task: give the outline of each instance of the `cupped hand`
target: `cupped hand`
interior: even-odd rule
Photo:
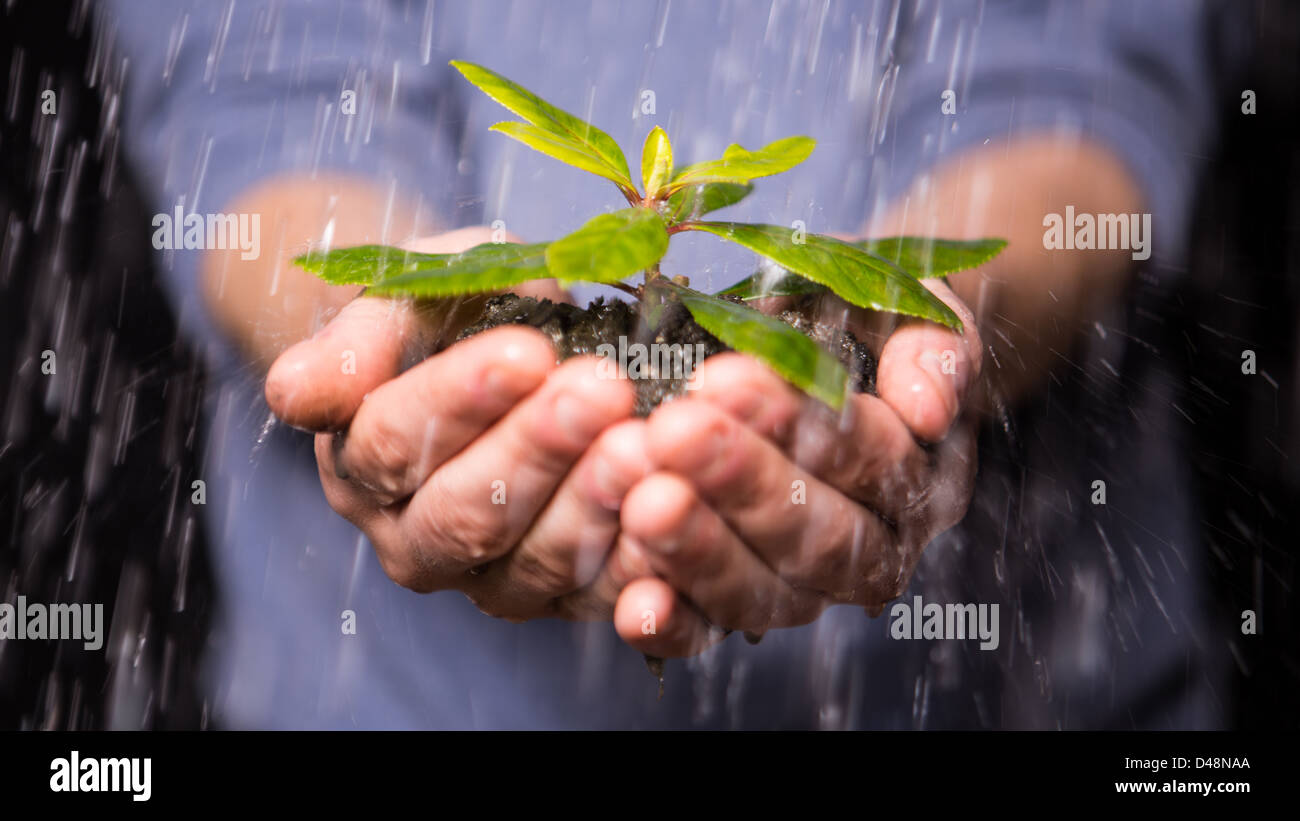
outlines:
[[[654,575],[632,581],[618,596],[614,625],[626,642],[648,654],[663,657],[693,655],[733,629],[757,636],[770,629],[809,623],[832,603],[856,604],[875,614],[904,590],[926,544],[963,517],[972,493],[976,461],[974,415],[968,407],[980,374],[981,344],[972,314],[945,284],[931,280],[925,284],[963,318],[964,335],[923,321],[905,321],[889,334],[878,354],[877,395],[855,394],[839,414],[805,397],[755,360],[735,353],[711,357],[697,372],[699,389],[654,411],[645,438],[653,471],[629,490],[621,512],[623,554],[649,566]],[[865,320],[878,319],[857,311],[855,330],[867,335]]]
[[[609,619],[618,590],[629,580],[649,571],[616,551],[620,504],[627,491],[648,473],[645,421],[632,419],[633,393],[628,382],[605,378],[594,357],[576,357],[558,365],[550,342],[533,328],[502,326],[450,345],[475,303],[423,303],[359,296],[317,335],[289,349],[274,362],[265,384],[268,404],[282,420],[313,432],[320,479],[329,505],[367,535],[385,572],[400,585],[421,592],[448,589],[462,590],[486,613],[516,620],[545,616]],[[489,239],[486,229],[465,229],[410,245],[415,251],[451,253]]]

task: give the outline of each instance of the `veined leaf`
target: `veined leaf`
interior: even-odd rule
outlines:
[[[623,187],[629,185],[627,179],[610,170],[603,160],[580,145],[556,136],[551,132],[528,123],[515,121],[505,121],[491,126],[489,130],[504,134],[539,152],[578,168],[608,179]]]
[[[380,245],[365,245],[324,251],[312,250],[293,259],[293,263],[333,285],[359,284],[368,285],[378,279],[400,273],[409,266],[423,263],[433,259],[435,255],[411,252],[400,248]]]
[[[655,197],[671,177],[673,168],[673,156],[671,144],[665,131],[657,125],[647,136],[642,153],[642,176],[645,193],[648,197]]]
[[[555,140],[554,144],[544,143],[529,131],[530,142],[516,133],[505,132],[533,148],[572,164],[572,157],[578,154],[588,157],[592,163],[577,166],[592,172],[590,165],[598,165],[602,170],[599,174],[630,190],[634,190],[625,157],[615,141],[605,132],[543,100],[535,94],[490,70],[469,62],[454,60],[450,63],[470,82],[494,100]],[[561,143],[566,144],[569,150],[562,156],[543,147]]]
[[[901,236],[863,241],[855,244],[869,253],[893,263],[915,278],[942,277],[983,264],[997,255],[1007,244],[1005,240],[998,238],[984,238],[976,240],[950,240],[925,237]]]
[[[407,260],[385,269],[382,276],[375,279],[368,290],[370,294],[394,296],[440,297],[480,293],[506,288],[526,281],[551,277],[545,266],[546,243],[527,245],[505,243],[484,243],[457,254],[408,254]],[[357,249],[341,249],[338,254]]]
[[[736,144],[730,145],[725,151],[722,159],[694,164],[681,169],[671,180],[670,189],[675,190],[685,186],[719,182],[742,183],[758,178],[784,172],[804,161],[812,152],[816,144],[814,140],[805,136],[795,136],[777,140],[756,151],[750,151]]]
[[[941,277],[980,265],[996,256],[1007,245],[1005,240],[994,238],[965,241],[936,239],[920,237],[894,237],[853,243],[874,256],[895,264],[905,273],[916,278]],[[826,286],[781,269],[777,275],[759,272],[724,290],[719,294],[735,296],[747,301],[770,296],[792,296],[822,293],[829,290]]]
[[[705,231],[748,248],[771,259],[792,272],[827,286],[847,302],[862,307],[914,316],[934,321],[957,330],[962,329],[961,321],[951,309],[917,281],[894,264],[871,255],[853,245],[824,236],[809,234],[797,243],[791,229],[782,226],[713,222],[684,223],[683,228]]]
[[[668,199],[664,214],[670,223],[696,219],[705,214],[739,202],[753,191],[752,183],[708,183],[678,189]]]
[[[842,408],[847,389],[848,371],[837,358],[809,337],[781,320],[762,313],[752,308],[687,288],[661,278],[653,280],[653,288],[667,288],[685,306],[697,323],[733,349],[756,357],[798,388],[836,409]]]
[[[668,247],[668,235],[662,218],[654,209],[635,207],[597,216],[590,220],[574,233],[551,243],[546,252],[547,267],[562,284],[577,281],[604,283],[615,282],[648,268],[661,259]]]

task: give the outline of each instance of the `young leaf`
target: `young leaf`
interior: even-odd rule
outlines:
[[[531,280],[551,277],[545,266],[546,243],[525,245],[505,243],[484,243],[457,254],[408,254],[407,261],[385,268],[383,276],[375,279],[368,290],[370,294],[394,296],[441,297],[480,293],[501,289]]]
[[[668,181],[671,176],[673,167],[673,157],[671,145],[668,136],[661,127],[657,126],[646,136],[642,156],[642,176],[645,193],[649,197],[654,198],[659,194],[660,190]]]
[[[664,215],[671,223],[697,219],[704,214],[740,202],[754,190],[751,183],[711,183],[677,189],[668,199]]]
[[[701,293],[660,278],[654,281],[653,288],[667,288],[685,306],[697,323],[733,349],[756,357],[798,388],[836,409],[842,408],[845,397],[848,379],[847,370],[835,356],[804,334],[782,321],[746,306]]]
[[[750,151],[734,143],[726,149],[722,159],[699,163],[685,167],[674,176],[669,186],[670,190],[676,190],[685,186],[719,182],[744,183],[756,178],[772,175],[786,171],[802,162],[811,154],[816,144],[814,140],[805,136],[794,136],[775,141],[757,151]]]
[[[626,179],[611,171],[602,159],[571,142],[556,137],[553,133],[525,122],[505,121],[491,126],[489,130],[501,133],[516,140],[533,149],[580,169],[611,180],[622,188],[629,184]]]
[[[661,259],[668,247],[668,235],[662,217],[652,209],[635,207],[600,215],[590,220],[574,233],[551,243],[546,252],[546,263],[552,274],[564,284],[575,281],[606,283],[618,281],[648,268]]]
[[[901,236],[863,241],[855,244],[874,256],[890,261],[915,278],[942,277],[983,264],[997,255],[1007,244],[1005,240],[997,238],[984,238],[976,240],[949,240],[926,237]]]
[[[543,100],[538,96],[489,69],[464,61],[454,60],[450,63],[470,82],[494,100],[552,138],[554,143],[543,142],[535,132],[527,131],[527,141],[518,133],[504,132],[534,148],[571,164],[575,154],[587,157],[590,162],[579,167],[611,180],[628,190],[634,190],[625,157],[615,141],[605,132]],[[548,148],[562,144],[569,150],[562,156]]]
[[[705,231],[741,245],[767,257],[794,273],[827,286],[844,300],[861,307],[910,315],[934,321],[957,330],[962,329],[961,321],[951,309],[917,281],[892,263],[873,256],[850,244],[824,236],[808,234],[798,243],[790,229],[782,226],[713,222],[684,223],[682,228]]]

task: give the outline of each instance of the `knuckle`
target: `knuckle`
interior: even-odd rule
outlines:
[[[401,548],[394,549],[375,544],[376,556],[385,574],[395,583],[402,587],[418,593],[427,593],[437,589],[432,575],[423,569],[409,550]]]
[[[821,547],[813,551],[806,557],[804,573],[819,589],[828,590],[851,587],[853,564],[852,551],[842,546],[833,546],[829,547]]]
[[[462,565],[474,566],[501,556],[513,546],[509,525],[502,506],[496,506],[495,510],[479,505],[460,503],[443,494],[438,502],[425,507],[419,521],[421,533],[435,536],[441,553],[450,561]]]
[[[562,557],[572,555],[572,550],[566,546],[540,550],[534,549],[520,550],[512,557],[511,568],[520,578],[520,584],[531,591],[552,597],[567,594],[578,587],[574,564]]]
[[[394,420],[382,413],[360,419],[345,448],[345,462],[352,462],[349,466],[361,476],[379,485],[381,489],[394,493],[403,489],[412,461],[405,435]]]

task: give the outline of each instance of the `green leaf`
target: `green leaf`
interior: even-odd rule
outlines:
[[[920,237],[894,237],[853,243],[874,256],[897,265],[905,273],[915,278],[942,277],[983,264],[997,255],[1007,245],[1005,240],[994,238],[967,241],[949,240]],[[759,272],[720,292],[720,295],[736,296],[747,301],[770,296],[794,296],[823,293],[830,289],[825,286],[779,268],[779,273],[775,275]]]
[[[630,190],[634,189],[625,157],[615,141],[605,132],[543,100],[535,94],[490,70],[469,62],[453,60],[451,64],[470,82],[494,100],[550,137],[551,141],[543,141],[535,131],[506,133],[535,149],[561,160],[605,177]],[[572,161],[579,154],[587,159],[582,165]],[[567,151],[550,150],[564,145]]]
[[[950,240],[925,237],[902,236],[863,241],[855,244],[873,255],[892,262],[914,278],[941,277],[981,265],[996,256],[1007,245],[1006,240],[998,238],[984,238],[976,240]]]
[[[670,189],[675,190],[685,186],[719,182],[742,183],[758,178],[784,172],[804,161],[812,152],[816,144],[814,140],[805,136],[794,136],[775,141],[757,151],[750,151],[734,143],[726,149],[722,159],[694,164],[681,169],[672,179]]]
[[[549,278],[545,263],[546,243],[525,245],[505,243],[485,243],[456,254],[425,254],[407,253],[404,260],[400,249],[385,249],[395,253],[368,290],[369,294],[394,296],[441,297],[489,292],[531,280]],[[342,249],[334,254],[346,254],[360,249]]]
[[[668,247],[668,236],[665,223],[656,211],[648,208],[634,207],[598,216],[588,221],[577,231],[552,243],[546,252],[546,263],[552,274],[564,284],[575,281],[606,283],[618,281],[650,267],[662,258]]]
[[[419,260],[431,259],[433,255],[410,252],[400,248],[378,245],[366,245],[325,251],[311,250],[293,259],[293,263],[333,285],[359,284],[368,285],[377,279],[401,272],[405,266]]]
[[[550,132],[527,123],[515,121],[505,121],[491,126],[489,130],[504,134],[540,152],[573,166],[613,181],[621,187],[628,186],[630,191],[630,183],[624,178],[611,171],[601,159],[571,142],[556,137]]]
[[[934,321],[956,330],[962,329],[961,321],[951,309],[917,281],[894,264],[871,255],[853,245],[828,237],[809,233],[796,243],[792,229],[780,226],[714,222],[683,223],[685,229],[705,231],[748,248],[771,259],[788,270],[828,287],[847,302],[861,307],[910,315]]]
[[[671,144],[665,131],[657,125],[647,136],[643,147],[642,160],[642,176],[645,193],[650,198],[656,197],[662,188],[671,178],[673,167],[673,157]]]
[[[761,271],[720,292],[719,296],[734,296],[746,301],[767,297],[796,296],[824,293],[831,290],[826,286],[778,267],[771,273]]]
[[[711,183],[677,189],[669,198],[664,213],[670,223],[696,219],[705,214],[739,202],[753,191],[753,186],[748,183]]]
[[[847,370],[835,356],[803,333],[777,318],[766,315],[752,308],[687,288],[660,278],[653,281],[653,288],[667,288],[690,312],[697,323],[733,349],[756,357],[798,388],[836,409],[841,408],[845,399],[848,380]]]

